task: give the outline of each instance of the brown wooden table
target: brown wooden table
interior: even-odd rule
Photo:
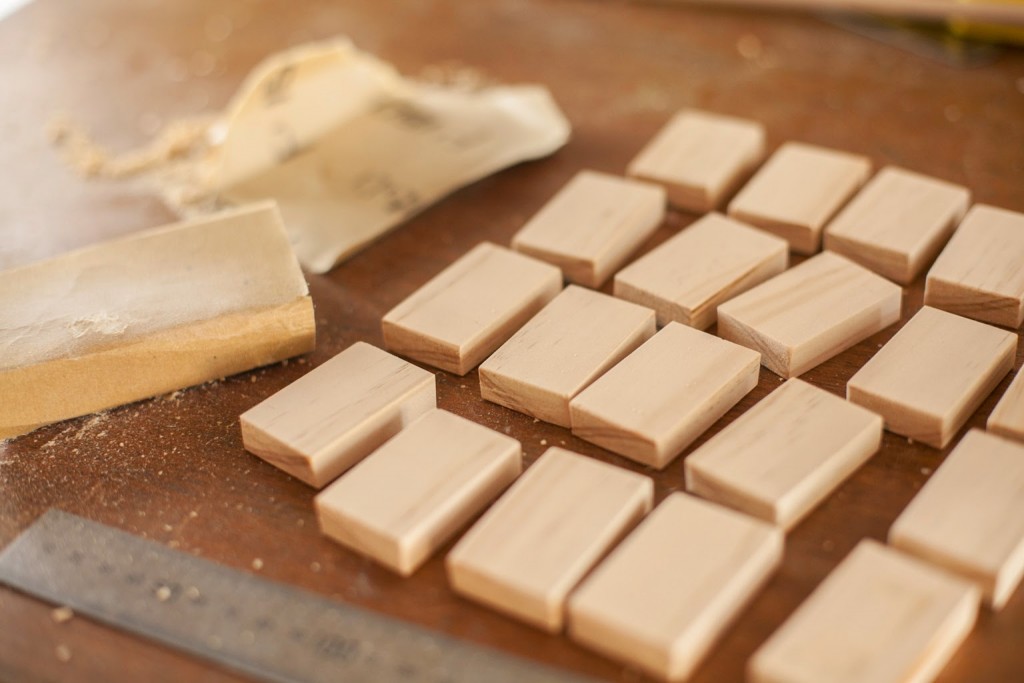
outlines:
[[[379,316],[483,238],[502,243],[581,167],[617,173],[675,109],[692,106],[759,119],[767,126],[770,148],[792,138],[844,149],[969,185],[978,201],[1024,211],[1024,51],[1008,51],[992,64],[970,70],[954,68],[846,32],[815,18],[605,2],[527,0],[378,2],[104,1],[40,0],[0,24],[0,82],[2,86],[0,165],[0,266],[8,266],[173,219],[157,200],[128,185],[82,181],[65,168],[46,140],[44,126],[52,115],[68,111],[114,150],[142,143],[162,121],[223,106],[248,69],[270,52],[304,41],[342,34],[413,75],[444,61],[476,66],[504,82],[538,81],[548,85],[574,125],[573,140],[552,158],[516,167],[458,192],[326,276],[310,276],[319,332],[315,354],[111,412],[60,423],[0,447],[0,546],[53,505],[249,572],[260,557],[260,574],[534,659],[611,680],[642,680],[638,673],[453,596],[437,557],[409,580],[398,578],[319,536],[312,510],[312,490],[242,450],[237,415],[358,339],[380,344]],[[740,681],[749,656],[862,537],[884,538],[889,525],[941,461],[945,454],[888,433],[881,452],[789,535],[783,568],[714,648],[693,681]],[[50,617],[50,606],[0,587],[0,680],[236,680],[231,673],[81,618],[58,624]],[[984,610],[979,625],[939,679],[973,683],[1024,680],[1024,593],[1021,589],[998,615]],[[619,465],[640,469],[557,428],[481,401],[475,372],[463,378],[437,373],[439,405],[521,439],[528,464],[549,445],[562,445]],[[846,380],[896,331],[894,326],[806,374],[808,380],[841,395]],[[764,370],[758,387],[708,433],[714,433],[781,382]],[[658,498],[683,487],[682,458],[655,477]],[[648,249],[694,219],[672,213]],[[922,282],[906,290],[904,321],[922,305]],[[996,401],[991,396],[968,426],[981,426]],[[72,654],[69,662],[55,656],[59,644]]]

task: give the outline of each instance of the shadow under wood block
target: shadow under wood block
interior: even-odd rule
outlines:
[[[973,429],[962,439],[891,527],[888,540],[893,546],[947,569],[977,583],[994,609],[999,609],[1007,602],[1024,573],[1024,445]]]
[[[446,559],[449,582],[457,593],[553,633],[562,631],[566,597],[593,565],[652,509],[653,481],[648,477],[559,448],[549,448],[461,539]]]
[[[871,540],[863,540],[753,656],[748,665],[748,680],[755,683],[924,683],[935,678],[959,647],[976,620],[979,602],[979,590],[967,581]]]
[[[4,301],[0,337],[0,439],[22,434],[47,424],[213,380],[313,350],[316,325],[308,290],[274,204],[263,203],[138,233],[0,273],[0,300]]]
[[[881,442],[883,422],[880,416],[793,377],[686,457],[685,464],[687,490],[704,497],[789,529],[797,523],[878,450]]]
[[[925,306],[870,360],[847,383],[847,399],[884,416],[886,429],[937,448],[944,448],[982,402],[1013,367],[1018,336],[1001,329]]]
[[[758,353],[698,330],[672,322],[580,393],[570,404],[573,434],[643,464],[660,469],[666,466],[697,438],[757,385],[760,359]]]
[[[819,251],[823,227],[867,179],[871,169],[870,161],[866,157],[796,142],[790,142],[781,146],[729,204],[728,215],[778,235],[788,241],[792,250],[805,255]]]
[[[1006,437],[1020,440],[1024,440],[1024,370],[1018,372],[1014,379],[988,418],[986,426],[990,432]]]
[[[443,410],[432,410],[396,435],[316,496],[315,505],[321,529],[327,536],[405,576],[412,574],[442,545],[504,490],[521,472],[521,446],[516,440]]]
[[[684,110],[673,117],[629,164],[626,175],[665,186],[670,204],[679,208],[701,213],[717,209],[764,157],[765,134],[763,125],[754,121],[696,110]]]
[[[581,171],[548,202],[512,239],[512,248],[560,267],[568,281],[594,288],[600,287],[657,229],[665,215],[665,191],[661,186],[591,171]]]
[[[717,322],[717,305],[786,270],[790,250],[784,240],[713,212],[700,219],[617,273],[614,279],[614,296],[655,309],[658,324],[662,326],[674,321],[702,330]]]
[[[928,273],[925,294],[925,304],[982,321],[1017,329],[1024,321],[1024,214],[985,205],[974,205]]]
[[[465,375],[501,345],[518,329],[562,290],[562,275],[558,268],[499,246],[485,242],[475,247],[421,287],[383,317],[382,326],[385,347],[394,352],[459,375]]]
[[[936,256],[950,237],[969,206],[971,194],[967,188],[895,167],[887,167],[877,174],[825,229],[824,248],[839,253],[900,284],[909,285]]]
[[[759,351],[764,366],[785,378],[798,376],[899,320],[902,301],[902,291],[900,287],[837,254],[826,252],[817,255],[719,306],[718,311],[718,333],[721,337]]]
[[[354,465],[417,418],[436,406],[435,379],[433,374],[364,342],[359,341],[241,415],[240,420],[243,444],[247,450],[312,486],[320,488]]]
[[[528,322],[479,367],[481,395],[484,399],[564,427],[570,427],[569,401],[603,373],[655,333],[655,315],[652,310],[577,286],[569,286]]]
[[[781,561],[784,541],[782,532],[760,521],[680,492],[668,496],[582,584],[569,600],[569,635],[573,640],[613,658],[638,667],[662,680],[681,681],[688,677],[732,621],[772,575]]]

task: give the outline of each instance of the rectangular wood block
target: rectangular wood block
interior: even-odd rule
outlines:
[[[614,279],[614,296],[656,309],[658,325],[674,321],[699,329],[705,329],[715,323],[719,304],[784,271],[788,265],[789,249],[784,240],[713,212],[705,216],[618,272]]]
[[[793,527],[845,479],[868,460],[880,447],[883,423],[880,416],[793,377],[688,456],[685,461],[687,491],[789,529]]]
[[[1020,440],[1024,440],[1024,370],[1018,372],[1008,388],[988,418],[986,427],[991,432],[1003,436]]]
[[[781,559],[784,541],[782,532],[760,521],[687,495],[676,492],[665,499],[582,584],[569,600],[569,635],[573,640],[613,658],[638,667],[661,680],[678,681],[688,678],[725,629],[776,570]]]
[[[879,172],[850,202],[824,230],[824,248],[841,254],[900,284],[909,285],[936,256],[953,233],[970,204],[971,194],[968,188],[891,166]]]
[[[459,375],[465,375],[499,347],[518,329],[562,290],[562,275],[558,268],[485,241],[475,247],[421,287],[383,317],[382,328],[385,347],[391,351]]]
[[[884,416],[886,429],[938,448],[944,448],[970,416],[1013,367],[1018,336],[1003,330],[926,306],[921,309],[887,344],[850,379],[847,385],[847,399]]]
[[[627,169],[627,175],[665,186],[669,202],[676,207],[702,213],[717,209],[726,197],[732,193],[764,157],[765,131],[760,123],[740,118],[696,110],[685,110],[676,114],[630,163]]]
[[[490,504],[521,472],[521,447],[517,440],[445,411],[433,409],[389,440],[316,496],[315,505],[321,530],[329,537],[405,576],[412,574],[442,545],[475,516]]]
[[[763,365],[784,378],[798,376],[899,320],[901,311],[902,291],[900,287],[837,254],[824,252],[724,303],[718,309],[718,335],[761,352]]]
[[[240,420],[244,448],[308,484],[320,488],[354,465],[421,415],[436,407],[435,379],[433,374],[364,342],[359,341],[241,415]]]
[[[672,322],[580,393],[570,404],[573,434],[636,461],[659,469],[663,468],[757,385],[760,359],[758,353],[698,330]]]
[[[871,169],[871,163],[866,157],[797,142],[789,142],[780,147],[731,202],[728,209],[729,215],[778,235],[788,241],[792,250],[799,253],[812,254],[818,251],[824,226],[867,179]]]
[[[975,205],[968,213],[957,230],[928,273],[925,294],[926,304],[981,321],[1018,329],[1024,320],[1024,214],[985,205]]]
[[[863,540],[753,656],[748,665],[748,680],[753,683],[928,683],[938,675],[973,627],[978,612],[979,592],[970,583],[872,540]]]
[[[463,537],[446,558],[448,578],[455,592],[555,634],[562,630],[567,595],[599,559],[651,510],[653,498],[652,479],[560,448],[549,448]]]
[[[996,609],[1001,608],[1019,584],[1024,573],[1024,445],[980,430],[971,430],[958,444],[894,523],[889,531],[889,542],[894,546],[945,568],[979,584],[989,603]]]
[[[569,401],[603,373],[653,335],[655,331],[655,315],[652,310],[577,286],[569,286],[528,322],[479,367],[481,395],[484,399],[564,427],[570,427]]]
[[[568,281],[594,288],[600,287],[655,231],[665,215],[665,190],[657,185],[591,171],[582,171],[558,192],[511,240],[514,249],[559,266]]]
[[[54,258],[0,272],[0,298],[3,302],[0,327],[0,440],[26,433],[43,425],[105,409],[220,378],[314,350],[315,320],[306,282],[290,246],[275,204],[262,203],[141,232],[64,254]]]

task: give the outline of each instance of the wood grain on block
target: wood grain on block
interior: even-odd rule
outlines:
[[[713,212],[700,219],[617,273],[614,279],[615,296],[655,309],[659,326],[674,321],[700,329],[705,329],[717,321],[717,305],[786,270],[789,252],[786,241]]]
[[[763,365],[784,378],[800,375],[875,333],[898,321],[901,313],[902,293],[900,287],[837,254],[824,252],[724,303],[718,309],[718,335],[761,352]]]
[[[274,205],[264,203],[145,231],[0,273],[0,300],[4,301],[0,337],[0,439],[17,436],[40,426],[213,380],[313,350],[316,324],[307,287]]]
[[[433,409],[388,441],[316,496],[315,505],[322,532],[344,545],[368,556],[404,576],[412,574],[443,544],[495,499],[521,472],[521,447],[517,440],[445,411]]]
[[[657,183],[665,187],[669,202],[677,207],[698,212],[708,212],[718,207],[752,171],[764,156],[765,132],[761,124],[750,120],[695,110],[687,110],[676,114],[632,161],[627,168],[627,175]]]
[[[979,320],[1012,328],[1020,327],[1024,319],[1024,220],[1024,214],[985,205],[975,205],[968,213],[957,230],[928,273],[925,294],[925,304]]]
[[[528,322],[479,367],[481,395],[484,399],[564,427],[570,427],[569,401],[583,389],[655,333],[655,315],[652,310],[577,286],[569,286]]]
[[[956,228],[970,204],[971,194],[967,188],[896,167],[887,167],[878,173],[825,229],[824,244],[826,249],[839,253],[898,283],[906,285],[912,282],[939,253]]]
[[[573,435],[644,464],[660,469],[666,466],[697,438],[757,385],[760,359],[758,353],[698,330],[672,322],[585,389],[570,404]]]
[[[753,656],[748,665],[748,680],[757,683],[927,683],[937,676],[974,626],[979,604],[979,592],[975,586],[951,574],[871,540],[863,540]]]
[[[1017,344],[1017,335],[1000,329],[926,306],[921,309],[891,340],[847,382],[847,399],[883,416],[886,429],[937,448],[944,448],[970,416],[1012,368]]]
[[[320,488],[354,465],[417,418],[436,406],[435,379],[433,374],[364,342],[359,341],[241,415],[240,420],[244,448],[308,484]]]
[[[757,520],[685,494],[675,493],[666,498],[581,585],[568,602],[570,638],[610,657],[638,667],[660,679],[678,682],[688,677],[724,631],[776,569],[783,555],[783,532]]]
[[[664,188],[649,183],[583,170],[555,195],[511,240],[514,249],[551,263],[561,268],[568,281],[591,287],[599,287],[654,233],[664,217],[666,200]]]
[[[1024,369],[1018,372],[1008,388],[990,415],[986,426],[989,431],[999,435],[1024,441]]]
[[[464,255],[386,314],[381,321],[385,347],[394,352],[459,375],[465,375],[501,345],[518,329],[562,290],[562,276],[559,268],[485,241]]]
[[[867,179],[871,169],[870,161],[862,156],[801,143],[789,142],[780,147],[731,202],[728,209],[728,215],[779,235],[788,241],[792,250],[805,255],[818,251],[824,226]]]
[[[549,448],[461,539],[446,559],[449,580],[455,592],[548,631],[557,633],[563,628],[566,597],[593,565],[651,509],[653,498],[652,479],[560,448]]]
[[[894,523],[889,532],[889,544],[950,570],[978,583],[990,604],[997,610],[1004,605],[1024,576],[1024,445],[980,430],[971,430],[958,444]]]
[[[880,448],[883,424],[880,416],[793,377],[694,451],[685,460],[686,490],[788,529],[795,525],[845,479],[870,458]]]

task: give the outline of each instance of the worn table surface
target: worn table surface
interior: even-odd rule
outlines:
[[[185,0],[113,2],[38,1],[0,24],[0,79],[3,89],[0,203],[0,267],[12,266],[102,238],[167,222],[173,218],[155,199],[126,184],[84,182],[66,169],[46,140],[45,122],[66,111],[115,151],[141,144],[164,121],[223,106],[247,70],[268,53],[308,40],[343,34],[412,75],[442,62],[474,65],[501,82],[538,81],[548,85],[574,125],[573,140],[552,158],[516,167],[456,193],[331,273],[309,277],[317,312],[318,344],[311,356],[96,415],[47,427],[0,447],[0,546],[8,541],[52,505],[247,571],[261,558],[263,575],[541,661],[612,680],[639,680],[638,673],[453,596],[437,557],[410,579],[402,580],[322,538],[316,530],[311,489],[242,450],[237,415],[358,339],[381,344],[379,317],[419,285],[483,238],[504,243],[547,198],[581,167],[617,173],[676,108],[692,106],[759,119],[767,126],[770,148],[792,138],[840,148],[966,184],[980,201],[1024,211],[1024,51],[1006,52],[994,63],[970,70],[955,68],[855,35],[815,18],[570,0],[544,3],[532,0],[304,3]],[[940,463],[945,454],[887,433],[882,451],[788,536],[783,568],[730,629],[693,678],[697,681],[741,681],[747,658],[862,537],[883,538],[891,522]],[[57,625],[47,605],[0,587],[0,680],[233,680],[233,674],[80,618]],[[940,679],[975,683],[1019,680],[1024,670],[1024,591],[1019,591],[1001,613],[982,612],[978,626]],[[437,373],[439,405],[521,439],[529,463],[549,444],[562,445],[632,469],[641,469],[553,427],[480,400],[475,372],[463,378]],[[834,392],[896,331],[894,326],[808,373],[805,378]],[[779,384],[779,378],[763,370],[758,388],[709,432],[715,432]],[[656,476],[658,499],[684,486],[681,459]],[[690,215],[672,214],[647,249],[694,220]],[[921,281],[906,290],[904,321],[922,304]],[[996,400],[991,396],[968,424],[980,427]],[[72,654],[66,663],[54,654],[60,644]]]

